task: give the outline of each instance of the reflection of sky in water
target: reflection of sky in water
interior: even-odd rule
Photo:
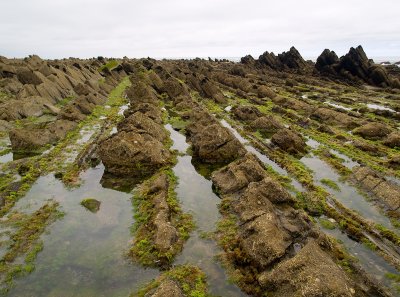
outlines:
[[[379,209],[373,203],[366,200],[363,196],[358,193],[357,189],[346,183],[340,181],[340,176],[327,164],[325,162],[314,156],[306,156],[301,159],[302,164],[303,163],[314,172],[314,178],[317,183],[322,186],[337,199],[347,207],[357,212],[366,219],[383,225],[399,234],[399,230],[393,227],[390,221],[387,217],[380,213]],[[341,191],[339,192],[321,183],[321,179],[329,179],[335,182],[339,187]]]
[[[207,275],[211,293],[216,295],[227,296],[246,296],[237,286],[229,283],[227,276],[222,268],[220,263],[215,260],[215,256],[219,253],[222,252],[214,241],[200,238],[200,232],[211,232],[215,230],[217,222],[220,218],[218,207],[220,200],[218,196],[212,191],[212,183],[197,172],[191,162],[191,156],[178,156],[178,161],[173,170],[178,179],[177,196],[181,203],[183,211],[191,213],[198,229],[192,232],[191,236],[184,246],[182,253],[176,257],[176,264],[190,263],[199,266]],[[186,138],[181,134],[173,129],[170,125],[166,125],[166,129],[170,131],[173,142],[172,148],[184,154],[189,146],[186,142]]]
[[[17,280],[15,288],[11,291],[10,296],[127,296],[131,291],[157,275],[157,271],[150,269],[145,269],[129,262],[124,254],[129,248],[132,237],[130,231],[130,227],[133,223],[131,199],[132,195],[104,188],[99,184],[104,168],[100,166],[82,174],[83,185],[79,188],[68,190],[62,184],[51,175],[40,177],[25,197],[16,204],[16,209],[27,212],[32,212],[41,207],[47,200],[52,199],[60,202],[61,210],[65,212],[65,217],[49,226],[49,233],[43,236],[44,249],[38,256],[35,270],[32,274]],[[100,210],[96,213],[91,213],[79,204],[81,200],[91,197],[101,201]]]
[[[349,253],[359,259],[361,265],[366,272],[374,277],[385,285],[389,287],[393,285],[392,281],[385,277],[386,273],[398,273],[396,269],[387,263],[384,259],[374,252],[362,244],[352,240],[347,235],[343,233],[338,229],[331,230],[325,229],[320,226],[327,234],[341,241],[346,248]]]
[[[367,104],[367,107],[373,109],[380,110],[384,110],[393,112],[397,112],[396,111],[392,109],[381,105],[373,104]]]
[[[325,103],[326,104],[336,108],[342,109],[347,111],[351,111],[353,109],[344,106],[342,105],[341,105],[327,101],[323,103]]]
[[[252,153],[263,163],[269,166],[270,166],[278,173],[285,176],[289,176],[286,170],[273,161],[250,145],[249,144],[247,140],[241,136],[237,130],[232,127],[227,121],[223,120],[221,120],[221,124],[225,127],[229,129],[234,135],[244,146],[247,151]],[[291,183],[294,188],[299,191],[304,191],[304,189],[300,183],[296,180],[292,179]]]

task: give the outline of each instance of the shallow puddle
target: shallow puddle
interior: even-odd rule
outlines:
[[[307,156],[299,160],[314,172],[314,179],[317,184],[324,187],[324,188],[348,208],[353,210],[360,214],[364,219],[369,220],[382,225],[391,230],[399,234],[399,230],[394,227],[386,216],[382,214],[376,205],[371,202],[367,201],[365,197],[358,193],[357,189],[346,182],[342,182],[339,175],[326,163],[317,157],[315,156]],[[331,188],[320,182],[323,179],[328,179],[334,181],[338,186],[340,190],[339,191]]]
[[[104,171],[103,165],[90,169],[80,175],[84,183],[80,188],[69,190],[51,175],[40,177],[26,196],[18,202],[15,208],[25,212],[32,212],[50,199],[58,201],[66,216],[48,227],[48,233],[42,236],[44,244],[44,250],[37,255],[36,268],[30,275],[16,280],[16,285],[10,292],[8,296],[128,296],[130,292],[156,276],[159,272],[154,269],[145,269],[129,261],[126,256],[132,239],[130,227],[134,223],[131,200],[132,194],[120,192],[110,189],[103,188],[99,183]],[[98,213],[92,213],[80,205],[81,200],[86,198],[94,198],[102,202]]]
[[[9,162],[13,160],[13,154],[14,153],[10,152],[5,154],[1,156],[0,157],[0,164],[3,164]]]
[[[351,111],[352,109],[339,104],[333,103],[329,101],[325,101],[327,102],[323,102],[328,105],[336,108],[345,110],[346,111]]]
[[[355,241],[351,239],[337,228],[332,230],[324,228],[320,226],[323,231],[327,234],[335,238],[341,242],[345,246],[347,250],[350,254],[358,259],[361,265],[365,271],[369,274],[373,276],[379,281],[387,287],[392,289],[394,294],[399,294],[394,290],[393,285],[394,285],[392,281],[386,277],[386,274],[389,273],[397,274],[398,272],[394,267],[390,265],[381,257],[372,251],[364,245]]]
[[[396,113],[396,111],[392,109],[381,105],[375,104],[366,104],[368,108],[373,109],[380,110],[384,110],[389,111],[391,112]]]

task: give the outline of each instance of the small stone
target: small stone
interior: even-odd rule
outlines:
[[[101,202],[93,198],[87,198],[83,200],[82,200],[80,204],[90,211],[94,213],[96,213],[100,208],[100,206]]]

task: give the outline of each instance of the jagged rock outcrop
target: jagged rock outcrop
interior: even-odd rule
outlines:
[[[384,67],[376,64],[368,58],[362,47],[358,46],[357,48],[351,48],[348,53],[339,59],[335,53],[335,52],[325,49],[318,58],[315,67],[321,74],[344,79],[355,82],[360,82],[381,87],[389,87],[400,88],[400,83],[398,79],[390,77]]]
[[[316,69],[321,72],[325,73],[334,74],[335,72],[332,66],[338,63],[339,62],[339,58],[335,52],[328,49],[325,49],[322,53],[317,59],[315,66]]]
[[[71,121],[65,120],[57,120],[50,123],[45,127],[29,128],[31,127],[10,130],[9,135],[13,151],[18,151],[29,152],[38,150],[47,144],[54,144],[59,140],[65,137],[68,132],[74,129],[77,125],[76,123]]]
[[[295,47],[291,47],[289,51],[281,53],[276,56],[274,53],[266,51],[256,60],[249,55],[241,59],[241,63],[252,66],[255,65],[261,68],[266,67],[275,70],[282,71],[286,71],[305,72],[309,70],[309,65],[302,57],[298,51]]]

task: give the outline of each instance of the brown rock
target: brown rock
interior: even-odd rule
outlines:
[[[189,138],[192,143],[193,151],[193,156],[206,163],[227,163],[245,154],[245,150],[241,144],[232,134],[227,128],[222,127],[219,123],[204,126],[192,136]]]
[[[400,147],[400,132],[391,132],[383,142],[383,144],[387,146],[392,148],[399,147]]]
[[[249,125],[252,130],[258,130],[263,133],[272,133],[276,132],[280,129],[284,128],[284,127],[277,119],[272,116],[263,116],[256,119],[249,124]]]
[[[357,121],[358,120],[354,118],[347,115],[343,113],[328,109],[329,108],[319,108],[313,112],[310,117],[313,119],[317,120],[326,125],[335,125],[346,128],[353,128],[358,126]]]
[[[155,292],[151,297],[183,297],[185,296],[179,286],[173,281],[169,279],[166,279],[166,280],[162,282]],[[148,297],[147,294],[146,297]]]
[[[227,194],[236,192],[248,186],[249,183],[263,180],[266,176],[265,170],[258,159],[251,153],[247,153],[244,157],[213,173],[212,178],[213,184],[217,190],[221,194]]]
[[[234,106],[231,111],[233,113],[234,117],[242,121],[253,121],[262,116],[262,114],[256,107],[252,106]]]
[[[278,297],[295,296],[304,296],[315,297],[326,296],[335,297],[356,296],[355,286],[342,270],[335,264],[328,254],[321,250],[314,240],[310,240],[301,250],[296,256],[279,264],[269,272],[265,272],[260,275],[259,280],[260,285],[273,294]]]
[[[376,140],[377,139],[381,139],[386,136],[391,132],[391,129],[389,128],[384,124],[375,122],[373,124],[372,122],[364,125],[353,130],[353,133],[362,137],[366,139]]]
[[[99,147],[99,155],[106,168],[106,171],[119,176],[124,176],[131,175],[135,177],[139,177],[149,175],[161,167],[169,163],[171,156],[168,150],[164,147],[162,143],[147,134],[142,135],[134,132],[127,132],[123,131],[112,136],[101,143]]]
[[[23,84],[27,84],[38,85],[42,83],[43,82],[41,78],[38,75],[38,74],[31,70],[27,68],[21,68],[17,70],[17,77],[19,81]]]
[[[163,143],[167,137],[167,134],[163,127],[155,122],[144,114],[140,112],[136,112],[123,121],[118,125],[118,131],[134,132],[140,134],[146,133],[150,135],[154,138]]]
[[[283,150],[291,154],[305,153],[307,150],[307,146],[303,139],[300,135],[293,131],[285,128],[279,130],[272,136],[271,141],[271,142],[279,147]]]

